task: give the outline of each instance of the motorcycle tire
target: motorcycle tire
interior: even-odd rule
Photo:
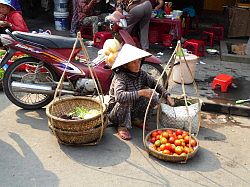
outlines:
[[[157,80],[158,80],[158,79],[164,70],[164,69],[160,64],[156,64],[144,61],[142,64],[142,69],[148,73],[148,74],[152,76]],[[167,81],[167,75],[165,71],[164,73],[161,80],[160,84],[163,86],[165,85],[166,90],[168,87],[168,83],[166,83]]]
[[[15,76],[15,70],[18,73],[22,72],[21,77],[20,75],[21,79],[19,82],[23,81],[24,77],[26,76],[26,77],[30,76],[28,72],[26,75],[22,76],[25,72],[26,71],[20,71],[19,69],[27,64],[32,64],[34,67],[34,64],[38,64],[40,60],[30,57],[24,57],[26,58],[22,58],[18,59],[12,63],[10,65],[7,69],[4,75],[3,81],[3,85],[4,91],[9,100],[14,104],[24,109],[31,110],[33,110],[41,108],[45,106],[50,103],[53,99],[53,95],[40,94],[36,94],[23,92],[13,92],[11,87],[12,77],[13,73]],[[51,67],[46,64],[43,64],[42,67],[46,72],[46,78],[44,79],[47,79],[47,74],[49,74],[51,79],[55,81],[58,81],[58,77],[57,75]],[[40,101],[32,103],[29,103],[25,102],[31,100],[32,101],[33,96],[36,96],[36,99],[38,95],[45,96],[43,97],[45,98]],[[27,98],[26,101],[24,101],[18,98],[18,94],[23,94],[21,93],[26,93]],[[39,96],[38,99],[40,99]],[[13,79],[15,78],[14,76]]]

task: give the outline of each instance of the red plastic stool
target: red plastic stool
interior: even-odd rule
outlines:
[[[208,41],[211,48],[212,48],[214,44],[214,32],[210,30],[206,30],[208,31],[203,31],[202,34],[202,39],[204,42],[205,40],[207,44]]]
[[[92,40],[93,38],[93,31],[92,26],[80,26],[80,30],[82,38],[87,38]]]
[[[113,37],[111,33],[106,31],[102,31],[104,32],[98,32],[94,34],[94,40],[93,38],[94,42],[94,46],[100,48],[102,48],[104,43],[107,39],[112,39]]]
[[[150,43],[155,43],[159,42],[159,31],[157,30],[150,30],[149,33],[148,38]]]
[[[223,40],[224,40],[224,29],[225,31],[224,25],[218,24],[212,24],[211,30],[214,34],[214,39],[218,41]]]
[[[232,85],[233,77],[229,75],[225,74],[220,74],[216,76],[213,80],[212,85],[211,84],[212,89],[215,89],[218,84],[221,88],[221,92],[227,92],[228,86],[231,86]]]
[[[162,37],[163,45],[169,47],[173,46],[172,45],[173,35],[169,34],[163,34]]]
[[[204,56],[205,54],[205,42],[203,40],[189,39],[190,40],[186,40],[184,43],[183,47],[189,51],[190,51],[197,56]]]

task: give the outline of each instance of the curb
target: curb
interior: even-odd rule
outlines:
[[[239,105],[233,104],[229,102],[227,102],[223,103],[215,100],[210,100],[206,98],[201,98],[201,99],[203,103],[201,109],[203,111],[215,112],[227,114],[234,115],[242,116],[246,117],[250,117],[250,106],[243,105]]]

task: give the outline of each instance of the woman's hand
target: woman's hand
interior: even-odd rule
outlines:
[[[169,94],[167,97],[167,104],[171,106],[174,106],[174,101],[170,96]]]
[[[138,95],[141,96],[148,98],[150,98],[154,92],[154,90],[152,89],[143,89],[138,91]]]

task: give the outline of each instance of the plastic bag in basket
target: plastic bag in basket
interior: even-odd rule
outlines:
[[[163,126],[169,128],[176,128],[183,129],[187,131],[189,131],[189,125],[190,127],[189,121],[189,117],[190,115],[191,123],[191,133],[197,134],[199,129],[199,113],[201,109],[201,107],[199,107],[199,103],[192,104],[188,106],[189,116],[186,110],[186,106],[182,106],[172,107],[166,104],[161,103],[162,112],[161,117],[160,119]]]

